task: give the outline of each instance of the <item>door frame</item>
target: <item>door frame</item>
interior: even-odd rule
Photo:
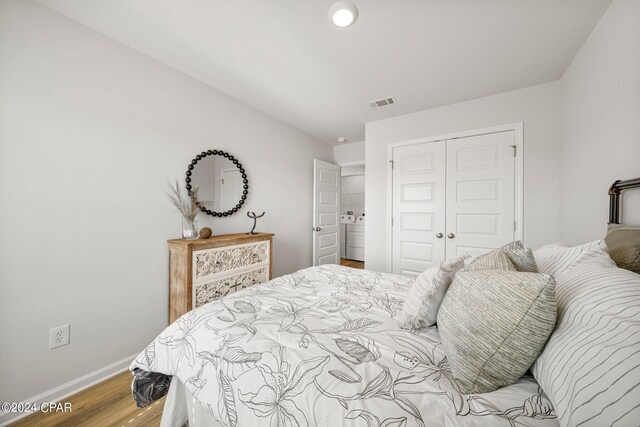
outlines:
[[[334,163],[341,168],[340,197],[342,199],[342,179],[346,177],[353,176],[357,176],[366,175],[366,166],[365,160],[358,160],[356,161],[338,162]],[[361,166],[365,169],[363,173],[361,174],[342,175],[343,169],[351,167],[358,167]],[[346,244],[346,235],[347,233],[346,228],[346,224],[339,223],[339,243],[341,243],[343,237]],[[344,254],[346,259],[346,247],[344,248],[340,247],[345,250]],[[342,259],[342,257],[339,250],[339,258]],[[341,201],[340,202],[340,211],[342,210]],[[366,188],[365,190],[365,201],[366,199]]]
[[[524,141],[523,133],[524,122],[516,122],[507,124],[431,136],[408,140],[392,142],[387,144],[387,198],[386,221],[387,253],[387,272],[392,272],[393,262],[393,231],[392,227],[393,199],[393,150],[398,147],[449,140],[466,137],[483,135],[508,131],[514,132],[516,150],[515,163],[515,202],[514,211],[516,226],[514,234],[516,240],[524,241],[524,234],[523,230],[524,220]]]

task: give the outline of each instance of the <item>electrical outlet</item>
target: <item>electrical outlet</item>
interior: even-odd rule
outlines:
[[[52,328],[50,331],[50,349],[52,349],[70,344],[70,324],[66,324],[58,327]]]

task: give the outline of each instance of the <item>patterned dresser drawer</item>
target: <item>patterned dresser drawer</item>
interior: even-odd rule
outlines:
[[[194,295],[193,294],[194,308],[199,307],[207,303],[224,296],[252,286],[256,284],[263,283],[269,280],[269,267],[267,266],[239,274],[205,283],[194,285],[193,289]]]
[[[223,272],[227,272],[240,269],[262,263],[268,263],[269,259],[269,241],[245,244],[231,247],[227,247],[203,250],[193,252],[193,278],[194,282],[198,282],[209,277]]]

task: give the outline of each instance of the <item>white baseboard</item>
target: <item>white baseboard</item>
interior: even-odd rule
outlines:
[[[61,385],[24,401],[39,406],[43,403],[58,402],[70,396],[110,378],[126,370],[129,366],[131,362],[137,355],[137,354],[125,358],[100,369],[94,371]],[[0,412],[0,427],[6,426],[20,419],[33,414],[32,412],[20,413],[4,412]]]

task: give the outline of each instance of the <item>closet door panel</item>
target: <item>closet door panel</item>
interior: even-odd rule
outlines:
[[[448,258],[468,253],[475,256],[514,240],[515,200],[515,161],[513,148],[515,135],[513,131],[496,133],[462,138],[447,141],[447,155],[446,190],[447,197],[446,214],[447,233],[446,252]]]
[[[397,274],[416,275],[440,262],[445,256],[445,239],[436,237],[437,233],[445,233],[445,141],[432,143],[426,143],[408,146],[398,147],[393,150],[393,182],[392,199],[393,272]]]

